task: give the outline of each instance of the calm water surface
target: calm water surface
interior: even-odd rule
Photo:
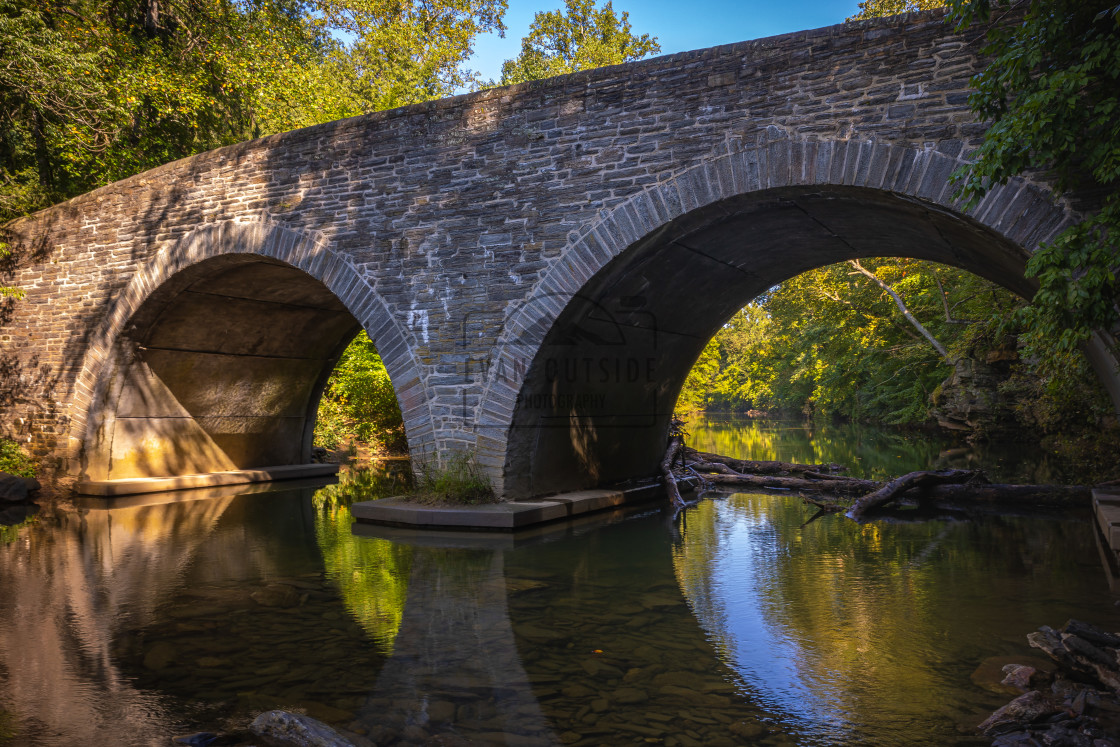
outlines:
[[[687,429],[690,433],[689,445],[701,450],[730,455],[748,455],[752,459],[789,461],[803,463],[836,463],[846,467],[849,475],[872,479],[883,479],[920,469],[983,469],[992,482],[1040,484],[1084,484],[1084,470],[1082,466],[1065,462],[1030,440],[999,440],[970,446],[961,435],[939,430],[923,430],[877,427],[854,423],[754,419],[734,415],[712,414],[693,416]]]
[[[348,488],[287,487],[269,492],[180,494],[73,514],[4,531],[0,548],[0,745],[168,745],[170,735],[242,727],[256,712],[275,707],[300,709],[378,744],[647,744],[684,745],[979,744],[972,727],[1011,696],[997,691],[1000,665],[1032,654],[1024,636],[1041,624],[1059,625],[1072,616],[1120,629],[1091,526],[1082,516],[942,516],[928,520],[857,524],[836,515],[806,524],[814,512],[791,495],[715,493],[680,517],[657,505],[511,536],[437,535],[352,526],[347,501],[393,488],[368,481]],[[770,443],[777,453],[740,452],[743,456],[852,463],[857,456],[867,474],[943,451],[939,444],[861,440],[739,429],[715,423],[694,427],[693,444],[732,453],[732,442]],[[808,444],[808,451],[784,450],[786,441]]]

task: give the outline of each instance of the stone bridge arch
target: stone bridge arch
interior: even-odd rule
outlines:
[[[665,443],[671,411],[688,371],[711,336],[736,311],[767,288],[807,270],[852,258],[900,255],[962,267],[1029,298],[1035,288],[1022,274],[1030,253],[1077,217],[1068,204],[1054,202],[1042,188],[1022,178],[994,188],[981,203],[967,209],[954,199],[951,175],[964,164],[959,145],[918,147],[875,141],[794,139],[771,127],[764,142],[715,156],[637,194],[571,235],[560,259],[508,321],[496,349],[478,413],[480,450],[501,458],[501,482],[506,496],[521,497],[574,489],[653,473]],[[1120,391],[1115,362],[1099,339],[1087,352],[1116,402]]]
[[[153,256],[139,268],[92,336],[76,383],[69,442],[72,463],[80,465],[80,479],[95,481],[211,472],[309,462],[316,409],[326,380],[346,345],[361,328],[369,334],[386,365],[404,415],[409,446],[419,455],[431,441],[431,421],[416,359],[400,327],[366,279],[321,234],[286,227],[265,214],[198,227]]]
[[[952,202],[948,176],[979,143],[985,128],[967,108],[969,81],[985,64],[979,53],[982,29],[955,30],[938,10],[858,22],[683,53],[369,114],[224,147],[157,167],[1,227],[17,258],[0,267],[5,283],[27,290],[26,299],[0,305],[0,434],[21,439],[47,469],[90,479],[110,474],[125,418],[118,406],[129,371],[137,422],[181,427],[192,409],[156,411],[153,391],[139,397],[147,372],[130,366],[154,348],[150,335],[171,332],[171,296],[190,298],[191,282],[232,282],[241,274],[282,276],[340,326],[318,336],[303,332],[323,350],[278,352],[277,359],[319,360],[307,370],[324,370],[345,325],[366,327],[384,357],[401,403],[411,449],[432,458],[472,450],[506,497],[558,490],[647,472],[651,455],[680,371],[692,363],[699,345],[738,304],[777,280],[835,257],[905,252],[962,265],[1028,294],[1021,268],[1031,249],[1074,217],[1068,206],[1049,203],[1037,175],[1010,182],[968,212]],[[535,379],[534,369],[579,362],[589,349],[624,338],[642,350],[641,334],[664,342],[652,358],[666,367],[644,403],[626,400],[625,387],[587,392],[610,397],[621,413],[654,418],[636,437],[605,436],[604,422],[567,412],[548,429],[526,419],[526,396],[573,405],[581,390]],[[244,382],[219,378],[206,418],[285,416],[293,451],[272,455],[284,465],[303,460],[312,399],[321,381],[305,372],[295,394],[263,413],[248,408]],[[1098,340],[1096,360],[1120,410],[1115,366]],[[205,461],[142,465],[169,476],[208,467]],[[196,303],[195,329],[225,325],[223,314]],[[201,452],[235,448],[201,426]],[[895,240],[889,250],[866,239],[876,222]],[[641,361],[621,358],[613,376],[624,380]],[[712,308],[700,320],[683,314],[697,298]],[[732,253],[736,233],[749,233],[751,252]],[[555,482],[537,471],[554,451]],[[664,281],[685,267],[678,293]],[[175,329],[197,333],[184,313]],[[817,246],[817,255],[791,252],[789,247]],[[614,459],[626,440],[629,457]],[[266,458],[243,454],[245,464]]]

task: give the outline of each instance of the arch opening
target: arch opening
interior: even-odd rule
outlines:
[[[308,463],[311,459],[318,406],[329,377],[344,350],[363,329],[358,320],[325,284],[295,266],[260,255],[230,254],[204,259],[172,275],[141,303],[111,347],[91,400],[81,461],[85,480],[104,480],[181,475]]]
[[[684,381],[708,341],[733,314],[769,288],[809,270],[849,260],[888,256],[926,260],[967,270],[1027,298],[1035,289],[1023,273],[1028,256],[1024,249],[979,222],[930,202],[876,189],[827,185],[788,187],[738,195],[686,213],[629,246],[602,267],[556,315],[526,367],[508,435],[503,478],[507,496],[517,498],[592,487],[654,474],[666,441],[670,417]]]

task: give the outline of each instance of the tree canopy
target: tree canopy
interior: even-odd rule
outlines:
[[[933,9],[945,6],[947,0],[865,0],[859,3],[859,12],[848,19],[848,21],[887,16],[907,12]]]
[[[246,139],[446,95],[476,79],[464,66],[478,33],[503,32],[504,0],[187,0],[0,0],[0,222],[172,160]]]
[[[1033,335],[1050,337],[1064,350],[1075,350],[1095,330],[1113,331],[1120,320],[1120,282],[1116,279],[1120,258],[1120,7],[1113,0],[1031,0],[1019,22],[990,24],[983,52],[992,60],[973,80],[970,108],[991,124],[971,166],[958,175],[961,194],[975,204],[993,186],[1025,172],[1042,173],[1058,195],[1073,190],[1080,195],[1085,218],[1062,232],[1031,257],[1026,272],[1039,280],[1040,288],[1031,307],[1023,313]],[[1009,0],[950,0],[950,5],[961,26],[992,21],[1013,7]]]
[[[991,58],[987,67],[972,79],[971,109],[991,124],[970,166],[957,175],[960,195],[974,205],[994,186],[1022,173],[1038,173],[1051,184],[1055,196],[1074,191],[1080,196],[1084,219],[1063,231],[1030,259],[1026,272],[1041,285],[1032,305],[1020,313],[1031,337],[1050,336],[1063,351],[1075,351],[1096,330],[1113,331],[1120,323],[1120,282],[1117,278],[1120,253],[1120,17],[1120,6],[1109,0],[865,0],[855,18],[866,18],[948,5],[951,17],[962,28],[984,23],[987,43],[980,51]]]
[[[774,411],[896,424],[917,424],[929,421],[931,409],[945,395],[946,382],[960,369],[972,376],[983,370],[993,408],[990,427],[1027,426],[1045,431],[1067,426],[1094,425],[1107,410],[1107,404],[1095,383],[1090,369],[1080,353],[1057,350],[1044,338],[1025,341],[1016,315],[1028,302],[966,271],[921,260],[882,258],[831,265],[796,276],[775,287],[733,316],[715,335],[692,370],[678,402],[678,410]],[[1053,360],[1052,368],[1040,373],[1038,360]]]
[[[521,52],[518,57],[503,64],[500,84],[506,85],[541,79],[582,70],[637,60],[660,51],[657,39],[646,34],[636,35],[632,33],[628,12],[616,14],[610,0],[601,7],[596,7],[596,0],[566,0],[564,13],[558,10],[536,13],[528,35],[523,38]]]

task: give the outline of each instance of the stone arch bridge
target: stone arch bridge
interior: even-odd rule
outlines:
[[[652,473],[664,447],[669,417],[684,378],[703,346],[725,320],[764,289],[811,268],[859,256],[907,256],[952,264],[1029,295],[1022,268],[1031,251],[1077,216],[1029,179],[1015,179],[967,211],[953,199],[950,177],[984,133],[967,108],[968,79],[980,69],[977,31],[959,35],[935,12],[848,24],[680,54],[397,109],[255,140],[184,159],[94,191],[7,226],[18,260],[7,274],[28,295],[5,306],[0,335],[6,407],[2,427],[69,474],[92,480],[187,474],[307,462],[318,397],[339,353],[361,327],[373,338],[395,385],[413,455],[430,460],[471,449],[506,498],[540,495]],[[1115,364],[1098,340],[1091,356],[1115,399],[1120,401]]]

